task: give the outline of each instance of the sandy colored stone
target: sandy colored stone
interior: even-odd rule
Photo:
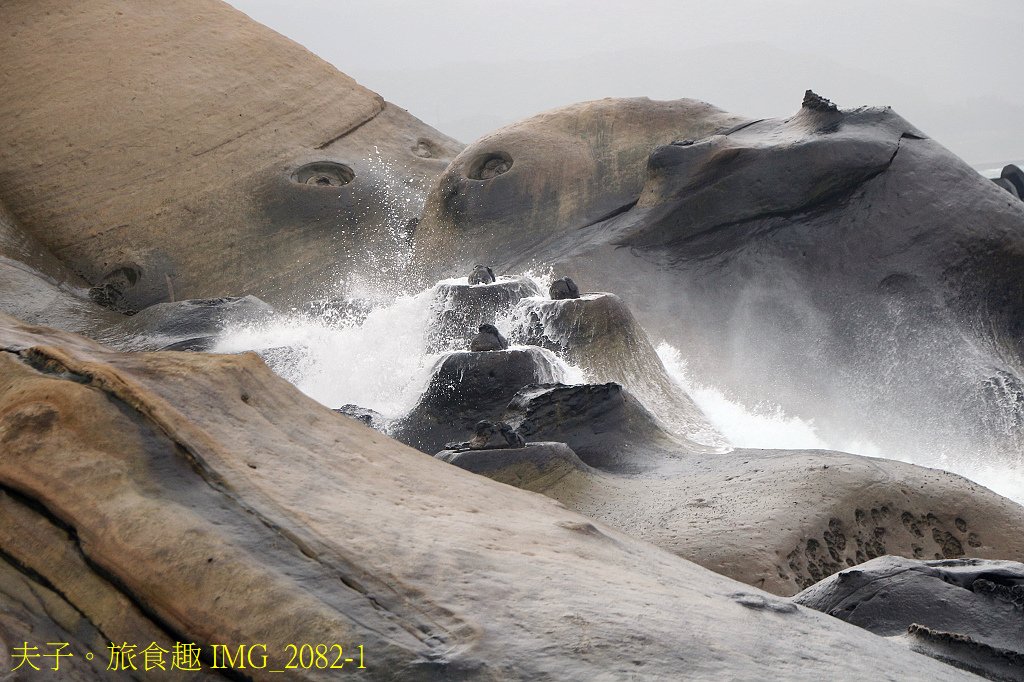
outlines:
[[[786,679],[904,679],[918,674],[941,680],[961,679],[959,673],[859,629],[720,576],[565,509],[549,499],[489,481],[423,455],[316,404],[273,375],[254,354],[224,357],[181,353],[117,354],[76,336],[30,326],[0,317],[0,485],[27,500],[41,514],[73,530],[78,550],[123,594],[169,633],[205,644],[266,642],[278,661],[285,642],[335,642],[365,646],[368,679],[649,679],[759,676],[766,670]],[[60,588],[62,562],[31,567]],[[337,671],[295,671],[291,679],[335,679]],[[245,670],[255,680],[277,678],[265,670]]]
[[[137,282],[124,294],[123,307],[137,309],[158,301],[249,293],[292,301],[332,287],[340,274],[352,275],[358,266],[381,267],[387,251],[406,238],[407,220],[418,213],[421,197],[417,187],[442,169],[460,146],[300,47],[218,0],[125,3],[112,0],[88,0],[72,4],[45,0],[37,3],[9,2],[0,6],[4,37],[0,60],[0,197],[27,231],[92,286],[125,267],[136,272]],[[355,179],[342,187],[297,184],[294,173],[309,162],[339,162],[354,171]]]

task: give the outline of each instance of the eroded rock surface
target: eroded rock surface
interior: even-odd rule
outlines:
[[[849,625],[729,580],[533,495],[478,477],[414,451],[310,401],[269,371],[256,355],[216,356],[193,353],[117,354],[73,335],[32,327],[0,315],[0,479],[4,538],[45,538],[14,565],[17,541],[4,540],[0,573],[59,592],[90,625],[79,637],[153,634],[153,639],[230,644],[265,642],[273,657],[286,655],[284,643],[330,641],[366,647],[366,679],[546,679],[599,678],[755,677],[767,669],[786,679],[902,679],[923,675],[936,680],[961,679],[959,672]],[[292,679],[335,679],[338,671],[294,670]],[[4,638],[20,638],[27,626],[16,623],[0,628]],[[253,680],[276,679],[267,669],[246,669]]]
[[[813,422],[835,442],[871,442],[939,464],[939,457],[979,456],[995,463],[1014,461],[1023,446],[1024,388],[1019,371],[1024,353],[1024,206],[888,108],[837,109],[815,103],[786,118],[742,121],[694,101],[680,101],[669,118],[700,129],[645,147],[632,135],[603,135],[606,120],[633,115],[664,121],[634,101],[603,101],[563,108],[503,128],[469,146],[437,180],[419,229],[420,261],[460,267],[484,256],[505,271],[542,265],[595,289],[616,292],[630,307],[652,339],[667,340],[684,355],[694,376],[752,404],[765,400]],[[501,148],[515,160],[509,171],[482,182],[465,177],[468,160]],[[646,153],[646,161],[621,165],[610,174],[589,161],[592,147],[633,160]],[[569,163],[549,140],[569,139],[587,161]],[[611,178],[607,201],[595,188]]]
[[[841,572],[808,588],[794,597],[794,602],[819,610],[883,636],[896,638],[913,650],[939,659],[994,680],[1024,680],[1024,563],[970,559],[916,561],[890,556],[884,556]]]
[[[0,110],[0,197],[26,230],[93,287],[95,300],[118,310],[136,310],[161,301],[253,294],[272,302],[294,303],[331,292],[337,280],[386,269],[408,244],[423,199],[423,185],[444,168],[462,146],[386,101],[302,48],[218,0],[155,2],[128,8],[116,0],[85,0],[70,10],[60,1],[3,4],[0,11],[5,33]],[[40,50],[39,45],[60,45],[59,50]]]

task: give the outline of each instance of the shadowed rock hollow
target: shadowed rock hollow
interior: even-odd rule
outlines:
[[[72,609],[85,621],[75,641],[93,645],[97,630],[103,639],[239,643],[264,642],[273,656],[291,641],[364,644],[368,679],[582,679],[693,676],[753,677],[766,669],[789,679],[818,679],[827,674],[852,679],[959,679],[957,671],[847,624],[729,580],[530,494],[461,472],[318,405],[272,374],[256,355],[214,356],[192,353],[116,354],[80,337],[33,327],[0,315],[0,514],[5,538],[0,573],[49,596],[1,603],[0,638],[6,651],[24,635],[26,622],[47,623]],[[336,671],[295,670],[292,679],[334,679]],[[255,680],[275,678],[266,669],[244,670]]]

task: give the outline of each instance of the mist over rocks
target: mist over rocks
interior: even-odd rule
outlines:
[[[268,644],[268,651],[286,656],[285,643],[333,641],[365,645],[368,679],[594,679],[609,675],[663,679],[677,675],[751,677],[768,668],[788,679],[817,679],[829,673],[860,680],[926,674],[934,680],[961,679],[957,671],[828,616],[803,608],[759,608],[776,598],[696,566],[537,496],[469,474],[397,443],[304,397],[251,354],[220,356],[192,353],[116,353],[76,335],[24,325],[0,313],[0,441],[0,511],[4,540],[0,577],[12,576],[39,598],[1,601],[0,637],[6,651],[26,635],[26,624],[56,622],[60,610],[103,629],[103,638]],[[297,669],[292,679],[334,679],[337,672]],[[73,640],[87,647],[94,631],[83,622]],[[243,671],[254,680],[273,679],[267,668]],[[786,632],[787,637],[765,638],[764,631]],[[578,647],[582,627],[590,646]],[[6,538],[33,539],[28,547]],[[15,591],[5,580],[2,595]]]
[[[821,450],[734,449],[670,374],[651,341],[675,344],[700,377],[793,407],[835,432],[895,434],[887,443],[1012,449],[1024,423],[1021,206],[1007,190],[983,179],[888,109],[842,110],[809,90],[793,117],[758,121],[693,100],[609,99],[570,105],[496,131],[465,148],[283,38],[216,0],[131,6],[113,0],[43,1],[0,5],[5,32],[0,105],[0,671],[18,644],[60,640],[101,655],[107,642],[267,644],[271,656],[287,657],[285,644],[332,642],[365,649],[369,680],[710,679],[963,679],[945,660],[988,674],[1014,647],[977,631],[1006,622],[1011,611],[975,607],[1006,596],[1018,608],[1016,575],[976,560],[1024,560],[1024,508],[958,476],[905,463]],[[970,573],[971,595],[957,594],[982,620],[930,620],[896,642],[786,598],[802,589],[830,592],[830,576],[888,554],[942,561],[950,586]],[[906,602],[939,612],[945,590],[921,583]],[[69,679],[117,678],[80,657],[66,664]],[[331,387],[333,412],[281,378]],[[336,672],[300,666],[291,679],[334,679]],[[275,678],[269,667],[225,673],[256,680]]]
[[[602,100],[547,112],[496,131],[468,146],[436,180],[417,233],[418,261],[458,268],[484,254],[499,269],[549,267],[593,289],[615,292],[627,304],[649,336],[685,350],[692,374],[751,404],[766,401],[812,422],[834,442],[874,443],[877,450],[937,466],[943,457],[1019,467],[1024,404],[1020,368],[1024,361],[1024,206],[890,109],[803,106],[789,118],[753,120],[732,116],[691,99],[666,104],[636,100]],[[677,138],[643,142],[630,135],[603,135],[605,120],[632,114],[657,120],[667,110],[674,110]],[[646,158],[610,174],[579,175],[560,148],[546,145],[553,137],[584,156]],[[514,160],[509,171],[485,181],[466,175],[469,161],[496,150],[506,150]],[[608,179],[614,202],[594,190]]]

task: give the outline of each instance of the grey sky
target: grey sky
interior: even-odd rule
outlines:
[[[648,96],[656,99],[699,98],[736,113],[754,116],[782,116],[797,110],[804,90],[810,87],[843,107],[889,104],[910,121],[974,165],[1024,159],[1024,1],[1011,0],[849,0],[839,3],[817,0],[731,0],[725,3],[690,0],[638,0],[628,3],[593,0],[437,0],[433,2],[379,0],[230,0],[232,5],[301,44],[380,94],[447,134],[467,142],[492,129],[543,110],[581,100],[613,96]]]

